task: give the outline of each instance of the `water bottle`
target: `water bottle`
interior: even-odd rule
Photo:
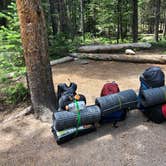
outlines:
[[[77,112],[86,108],[85,102],[84,101],[77,101],[77,104],[74,102],[71,103],[67,106],[68,107],[67,110],[72,112]],[[79,110],[78,109],[79,108]],[[78,105],[78,106],[77,105]],[[78,107],[78,108],[77,108]]]

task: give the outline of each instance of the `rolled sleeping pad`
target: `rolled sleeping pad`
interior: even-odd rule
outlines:
[[[52,126],[52,131],[54,135],[56,141],[58,145],[62,144],[73,139],[73,138],[87,134],[91,132],[96,131],[96,128],[94,124],[90,124],[92,125],[81,126],[77,128],[72,128],[61,131],[55,131],[57,130],[53,127],[55,126]]]
[[[111,112],[118,111],[118,110],[127,109],[129,110],[137,108],[137,96],[135,92],[133,91],[135,90],[125,90],[127,91],[122,91],[118,93],[105,96],[97,98],[96,97],[95,104],[98,105],[100,107],[102,116],[105,116]]]
[[[146,88],[154,88],[164,86],[165,82],[165,76],[163,71],[162,71],[160,67],[149,67],[151,68],[147,68],[140,77],[140,81],[146,83],[144,84],[148,87]]]
[[[60,131],[66,129],[74,127],[79,127],[79,126],[91,124],[99,122],[101,118],[101,111],[99,107],[94,105],[93,106],[89,106],[77,113],[75,112],[70,112],[66,111],[56,112],[54,114],[55,122],[55,126],[56,130]]]
[[[153,122],[160,124],[161,123],[165,121],[166,121],[166,119],[163,114],[162,109],[162,105],[157,105],[155,106],[154,106],[146,108],[145,109],[143,112],[146,117]]]
[[[141,104],[145,107],[149,107],[157,105],[166,103],[166,86],[162,86],[164,87],[155,88],[151,89],[143,90],[141,96],[140,95],[141,99]]]
[[[73,94],[70,94],[66,95],[61,96],[60,100],[59,98],[59,107],[65,110],[65,106],[69,105],[70,104],[74,101],[74,95]],[[77,101],[84,101],[86,105],[86,99],[84,95],[78,94],[80,97],[81,98]]]

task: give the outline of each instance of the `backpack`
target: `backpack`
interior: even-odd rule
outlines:
[[[107,113],[107,115],[102,114],[100,123],[113,123],[113,126],[116,127],[117,127],[116,125],[118,121],[122,121],[125,120],[127,112],[126,110],[118,110],[118,111]],[[106,96],[112,94],[114,94],[120,92],[120,90],[118,84],[115,82],[111,82],[113,83],[106,83],[103,87],[101,91],[101,96]]]
[[[58,100],[59,100],[61,96],[69,94],[74,94],[75,95],[76,94],[77,86],[75,83],[70,83],[70,84],[68,87],[66,83],[60,83],[60,85],[59,83],[57,87],[58,91],[57,94],[58,92]]]
[[[150,88],[155,88],[159,87],[164,86],[165,81],[165,77],[164,73],[161,69],[160,67],[150,67],[146,69],[140,77],[140,86],[138,98],[140,102],[141,101],[141,97],[143,89],[144,90],[146,90]],[[144,108],[140,103],[139,101],[138,108],[142,111],[144,111]]]
[[[78,94],[78,96],[76,92],[77,88],[77,84],[73,83],[70,83],[69,87],[68,85],[67,87],[66,83],[60,83],[60,85],[59,83],[57,87],[58,91],[57,89],[58,93],[57,91],[58,95],[58,103],[59,109],[57,110],[61,111],[66,109],[65,107],[70,104],[74,101],[77,95],[79,98],[80,99],[76,99],[78,101],[84,101],[86,105],[86,99],[84,95]]]
[[[106,83],[103,87],[101,93],[100,97],[101,95],[101,97],[104,96],[111,94],[118,93],[120,91],[117,83],[115,82],[111,82],[113,83]]]
[[[156,88],[159,87],[164,86],[165,78],[164,72],[162,71],[160,67],[151,67],[147,69],[146,69],[142,75],[140,77],[140,85],[139,94],[138,99],[139,97],[139,103],[138,107],[148,119],[149,120],[156,123],[161,123],[165,121],[166,119],[166,115],[164,115],[166,111],[165,110],[165,104],[161,105],[157,105],[152,107],[145,108],[144,106],[140,104],[141,102],[142,91],[145,90],[152,88]]]

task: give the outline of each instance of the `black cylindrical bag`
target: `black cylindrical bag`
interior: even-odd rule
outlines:
[[[96,99],[95,104],[99,106],[100,107],[102,116],[105,115],[105,116],[111,112],[118,111],[123,109],[127,109],[129,110],[137,108],[137,97],[136,93],[132,90],[125,90],[127,91],[122,91],[118,93],[105,96],[97,98]]]
[[[79,127],[79,126],[91,124],[99,122],[101,119],[101,111],[99,107],[94,105],[93,106],[89,106],[86,108],[77,113],[78,112],[69,112],[67,111],[55,112],[53,116],[54,116],[55,120],[55,126],[56,130],[60,131],[66,129],[74,127]]]
[[[164,87],[155,88],[151,89],[143,90],[141,96],[140,95],[141,99],[141,104],[145,107],[149,107],[157,105],[166,103],[166,86],[162,86]]]
[[[71,132],[66,132],[66,133],[61,135],[61,136],[58,135],[58,131],[55,130],[55,126],[52,126],[52,131],[56,141],[58,145],[60,145],[73,139],[74,138],[90,133],[96,131],[96,128],[94,124],[93,124],[86,126],[82,126],[77,129],[78,128],[73,128],[68,130]],[[63,132],[65,131],[60,131]]]

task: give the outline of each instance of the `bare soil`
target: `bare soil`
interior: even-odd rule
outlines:
[[[84,166],[142,166],[162,166],[166,165],[166,124],[159,125],[146,121],[146,119],[138,110],[134,110],[129,113],[127,119],[119,124],[119,128],[113,128],[111,124],[108,124],[100,127],[97,131],[81,137],[73,139],[73,140],[60,146],[57,145],[51,132],[51,124],[46,123],[42,123],[39,121],[34,119],[33,115],[22,117],[6,123],[0,122],[0,165],[9,166],[24,166],[63,166],[71,166],[75,165]],[[53,78],[55,86],[61,82],[67,82],[68,78],[78,84],[78,92],[84,94],[87,98],[88,104],[93,104],[95,97],[99,96],[103,84],[109,81],[116,81],[120,85],[120,89],[123,90],[131,88],[138,91],[139,85],[139,74],[143,72],[148,67],[153,65],[149,64],[120,63],[114,62],[89,61],[89,63],[85,65],[79,61],[56,65],[53,69]],[[166,74],[166,66],[160,65],[160,66]],[[20,111],[19,107],[13,114]]]

